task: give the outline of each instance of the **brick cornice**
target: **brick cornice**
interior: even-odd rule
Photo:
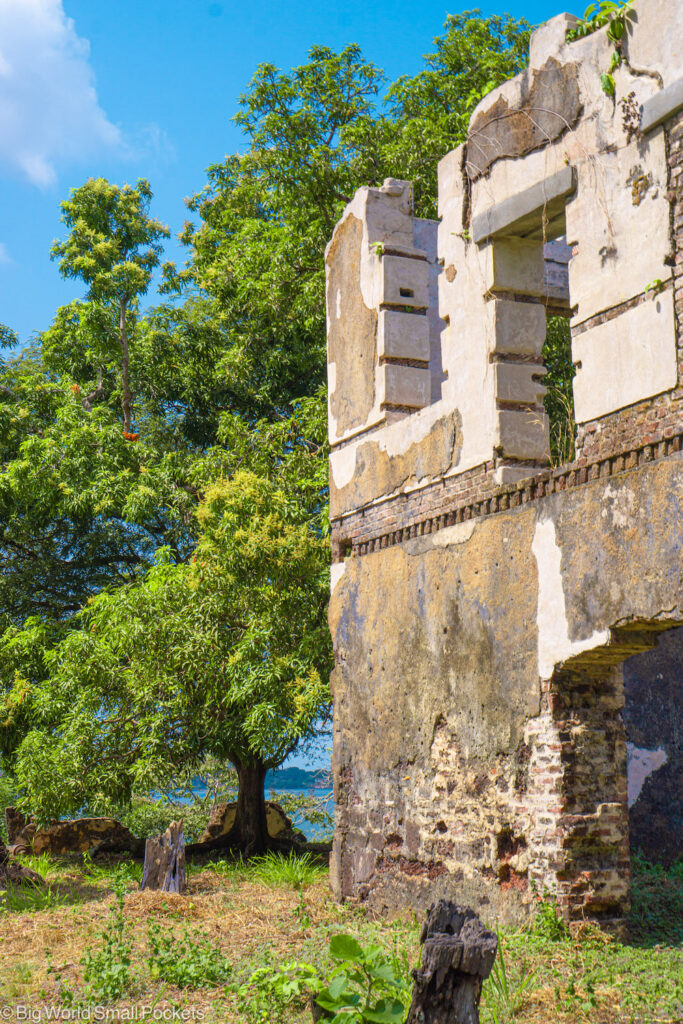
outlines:
[[[332,521],[335,561],[340,561],[348,554],[361,556],[470,520],[510,510],[552,494],[573,489],[598,480],[603,480],[667,457],[683,450],[683,424],[679,433],[653,444],[644,444],[622,453],[601,458],[582,466],[574,463],[553,469],[547,469],[513,484],[495,484],[492,471],[483,471],[476,483],[477,497],[458,503],[458,496],[454,494],[447,508],[443,508],[444,479],[433,482],[420,490],[422,503],[433,499],[433,510],[414,519],[405,507],[406,499],[414,495],[397,495],[383,502],[383,509],[395,508],[400,517],[408,520],[405,525],[389,530],[383,529],[373,522],[373,506]],[[349,527],[353,519],[355,528],[349,538]]]

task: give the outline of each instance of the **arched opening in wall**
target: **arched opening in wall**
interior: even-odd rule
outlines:
[[[679,930],[683,900],[682,855],[683,763],[681,738],[683,734],[683,627],[680,622],[638,621],[610,629],[608,644],[578,654],[557,670],[549,686],[549,708],[553,723],[557,778],[562,780],[555,796],[553,841],[539,848],[537,875],[543,878],[543,864],[553,865],[559,903],[570,920],[598,919],[604,927],[622,930],[624,924],[635,941],[659,941],[653,929],[660,928],[661,940],[669,940],[672,921]],[[659,910],[654,919],[647,905],[654,900]]]
[[[631,920],[636,930],[653,919],[653,907],[661,906],[663,919],[676,922],[681,930],[681,911],[683,907],[683,627],[676,627],[662,634],[656,646],[623,662],[624,702],[623,716],[626,742],[629,839],[631,858]]]

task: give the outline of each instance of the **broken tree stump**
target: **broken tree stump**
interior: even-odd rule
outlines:
[[[146,840],[141,890],[152,889],[170,892],[181,893],[185,890],[185,846],[182,821],[172,822],[162,835]]]
[[[412,1001],[406,1024],[479,1024],[479,1004],[483,981],[491,973],[497,950],[497,936],[485,928],[473,910],[442,899],[430,907],[420,938],[423,947],[420,968],[413,971],[414,985]]]

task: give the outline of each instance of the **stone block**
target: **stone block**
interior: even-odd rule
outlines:
[[[675,387],[677,382],[676,342],[672,290],[668,290],[647,300],[604,323],[580,334],[572,343],[573,358],[578,365],[574,385],[576,423],[586,422]]]
[[[546,315],[544,306],[539,303],[517,302],[511,299],[497,298],[493,300],[494,310],[494,330],[492,351],[496,354],[509,354],[529,356],[540,356],[546,333]]]
[[[499,444],[504,457],[541,461],[547,458],[549,453],[548,422],[544,413],[533,411],[521,411],[501,410],[498,415]]]
[[[429,264],[423,260],[387,255],[382,257],[381,266],[382,273],[380,302],[387,305],[408,306],[416,308],[427,308],[429,304]]]
[[[544,223],[550,223],[563,208],[565,199],[575,188],[574,170],[569,166],[565,166],[549,177],[537,182],[528,188],[497,203],[473,217],[471,231],[473,240],[478,243],[497,233],[517,233],[535,228],[542,229]]]
[[[626,42],[629,61],[634,67],[643,68],[661,73],[665,87],[681,76],[681,41],[683,37],[683,4],[675,0],[637,0],[634,4],[635,17],[632,22]]]
[[[579,20],[576,16],[566,13],[561,13],[541,25],[531,33],[529,50],[530,56],[529,64],[532,69],[537,69],[543,66],[550,57],[558,57],[566,43],[566,34],[568,30],[572,29],[578,24]]]
[[[498,401],[540,404],[547,389],[536,379],[546,373],[545,368],[533,364],[497,363],[494,367],[496,385],[496,397]]]
[[[395,364],[385,364],[379,368],[380,384],[379,390],[382,404],[387,404],[405,406],[412,408],[421,408],[430,403],[430,375],[428,369]]]
[[[509,292],[533,296],[544,297],[544,263],[542,242],[538,240],[501,237],[489,244],[485,267],[486,289],[492,292]]]
[[[569,264],[569,285],[572,307],[576,309],[575,322],[580,323],[643,292],[648,283],[671,276],[666,260],[670,257],[670,205],[666,197],[667,171],[664,136],[661,127],[644,139],[636,140],[616,151],[602,153],[599,160],[587,161],[578,167],[578,187],[576,195],[566,208],[567,241],[578,246]]]
[[[428,318],[424,315],[412,314],[391,310],[382,310],[379,317],[378,344],[378,353],[380,357],[417,359],[428,362],[430,358],[430,327]]]
[[[683,76],[667,87],[643,102],[641,116],[641,129],[644,133],[652,130],[683,106]]]

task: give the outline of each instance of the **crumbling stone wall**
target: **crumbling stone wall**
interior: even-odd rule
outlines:
[[[533,33],[529,70],[488,95],[473,114],[468,142],[439,163],[439,225],[412,218],[410,184],[389,179],[382,188],[359,189],[335,231],[327,253],[333,567],[330,623],[334,644],[336,834],[332,868],[335,891],[387,910],[427,904],[439,895],[468,901],[504,920],[526,915],[535,889],[550,888],[569,919],[587,915],[618,924],[629,904],[628,752],[638,747],[638,715],[623,710],[638,688],[631,667],[683,618],[681,543],[683,225],[681,211],[683,67],[670,38],[683,30],[683,8],[639,0],[616,83],[624,110],[600,91],[600,75],[611,55],[604,31],[567,45],[564,33],[576,20],[562,14]],[[571,312],[578,441],[575,463],[550,469],[541,354],[547,310]]]

